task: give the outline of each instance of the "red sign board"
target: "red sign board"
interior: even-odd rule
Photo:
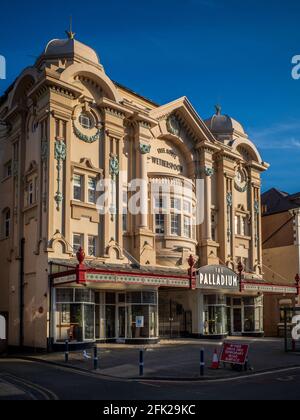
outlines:
[[[228,343],[224,343],[221,356],[221,360],[220,360],[222,363],[226,363],[238,365],[245,365],[245,364],[247,360],[249,349],[249,345],[238,344]]]

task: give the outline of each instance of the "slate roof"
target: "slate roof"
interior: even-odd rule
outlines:
[[[300,192],[291,195],[291,194],[279,190],[274,188],[273,188],[266,192],[262,196],[262,205],[267,210],[263,211],[263,216],[267,216],[272,214],[281,213],[288,211],[293,209],[300,208]]]

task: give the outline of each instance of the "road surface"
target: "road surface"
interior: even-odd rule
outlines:
[[[206,400],[300,400],[300,369],[291,368],[267,374],[261,374],[251,377],[233,380],[226,380],[211,382],[168,382],[140,381],[112,379],[91,373],[79,372],[75,370],[28,361],[9,359],[0,359],[0,400],[108,400],[112,401],[125,400],[154,400],[158,401],[173,400],[199,401]]]

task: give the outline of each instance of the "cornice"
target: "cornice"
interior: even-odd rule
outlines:
[[[96,104],[98,108],[103,110],[108,114],[116,116],[123,119],[127,117],[127,118],[131,117],[134,113],[134,112],[126,108],[126,107],[106,98],[101,98]]]
[[[32,97],[36,95],[40,95],[48,88],[63,96],[73,99],[75,99],[81,96],[83,92],[83,90],[71,84],[62,81],[58,79],[52,75],[45,72],[44,78],[31,89],[28,94],[28,97]]]
[[[245,163],[247,164],[244,165],[249,168],[254,169],[260,172],[264,172],[270,168],[270,166],[269,164],[264,162],[261,164],[258,163],[254,161],[253,161]]]

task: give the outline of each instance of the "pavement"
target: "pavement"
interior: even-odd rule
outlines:
[[[173,340],[162,340],[159,345],[144,346],[145,354],[144,380],[212,380],[232,378],[263,372],[270,372],[287,368],[300,367],[300,353],[284,353],[284,340],[262,338],[252,339],[239,337],[224,341],[228,342],[249,344],[250,348],[249,355],[249,364],[251,368],[246,372],[236,372],[229,366],[222,366],[217,370],[210,369],[215,349],[220,355],[223,341],[217,342],[213,340],[200,341],[191,339]],[[139,352],[142,346],[133,346],[113,344],[98,345],[99,367],[97,374],[113,378],[134,379],[139,379]],[[87,352],[90,359],[85,359],[82,352],[70,352],[69,362],[65,363],[63,353],[58,353],[26,356],[28,360],[46,363],[85,371],[94,372],[92,350]],[[205,351],[205,359],[206,365],[204,378],[200,378],[200,351],[203,347]]]

